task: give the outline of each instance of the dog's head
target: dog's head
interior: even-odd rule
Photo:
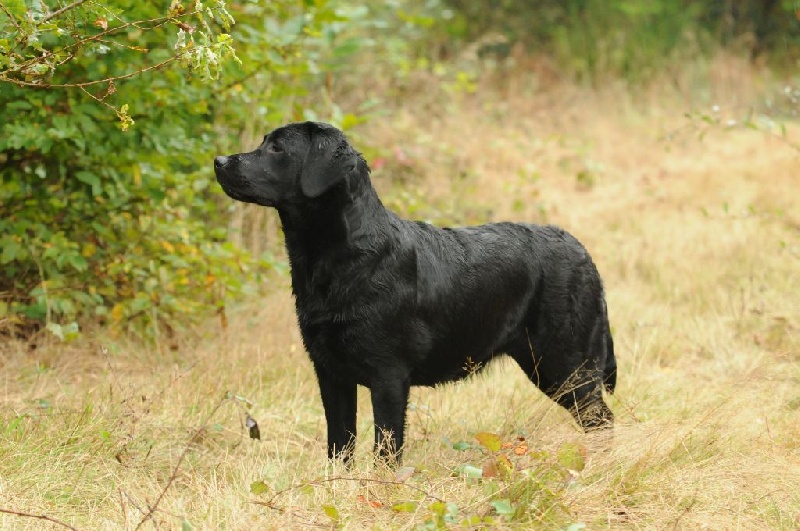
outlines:
[[[267,134],[260,146],[253,151],[229,156],[219,156],[214,159],[216,177],[226,194],[236,200],[279,208],[288,205],[294,205],[318,198],[358,170],[359,161],[363,163],[361,155],[352,148],[343,133],[334,127],[323,123],[306,122],[288,124]]]

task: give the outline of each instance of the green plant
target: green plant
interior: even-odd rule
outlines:
[[[272,257],[257,258],[228,241],[228,225],[210,165],[214,152],[231,149],[246,129],[314,113],[314,106],[301,96],[325,81],[321,71],[344,59],[361,44],[338,38],[361,13],[334,7],[333,2],[247,2],[229,7],[223,0],[183,2],[175,0],[168,6],[136,2],[74,2],[58,10],[37,1],[4,3],[0,12],[0,287],[0,323],[46,325],[59,338],[73,337],[79,321],[98,320],[155,336],[161,327],[168,330],[214,310],[224,315],[225,304],[274,263]],[[354,115],[340,113],[341,123],[356,122]]]

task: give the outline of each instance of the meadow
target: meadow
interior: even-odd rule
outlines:
[[[770,121],[784,116],[764,103],[789,96],[772,74],[735,58],[722,56],[638,89],[613,81],[591,88],[549,79],[546,64],[497,80],[488,76],[466,91],[446,90],[423,78],[409,81],[411,97],[351,131],[352,141],[364,150],[374,169],[373,179],[386,204],[405,216],[449,225],[511,220],[558,224],[575,234],[589,248],[605,281],[619,368],[619,386],[609,401],[618,421],[612,436],[583,436],[567,414],[544,397],[513,364],[499,361],[469,380],[433,389],[412,389],[405,461],[398,471],[375,466],[371,456],[372,424],[368,390],[359,389],[358,445],[351,471],[325,459],[325,423],[315,379],[296,327],[288,275],[277,268],[262,292],[228,312],[226,328],[216,318],[186,335],[151,343],[98,329],[67,345],[41,335],[35,343],[5,341],[0,347],[0,529],[302,529],[306,528],[385,529],[798,529],[800,523],[800,129],[787,120],[783,129]],[[280,253],[278,227],[271,213],[265,215],[263,238]],[[249,438],[246,417],[257,420],[261,440]]]

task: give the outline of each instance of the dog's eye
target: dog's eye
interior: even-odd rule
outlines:
[[[269,152],[274,153],[282,153],[283,151],[282,147],[274,143],[270,143],[272,144],[268,144],[267,148]]]

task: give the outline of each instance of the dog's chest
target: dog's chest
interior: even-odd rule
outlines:
[[[390,324],[384,316],[366,313],[361,307],[316,312],[298,308],[298,318],[304,343],[317,371],[321,370],[343,381],[351,381],[371,388],[376,375],[379,375],[383,366],[394,364],[399,360],[392,359],[400,349],[396,343],[400,334],[390,330],[389,326],[400,328],[406,319],[401,318]]]
[[[408,330],[412,329],[415,314],[416,290],[415,272],[393,265],[366,262],[358,264],[355,268],[343,268],[317,271],[313,278],[299,278],[293,275],[298,320],[305,346],[318,369],[367,385],[381,363],[385,364],[390,354],[401,350],[399,342],[408,338]]]

